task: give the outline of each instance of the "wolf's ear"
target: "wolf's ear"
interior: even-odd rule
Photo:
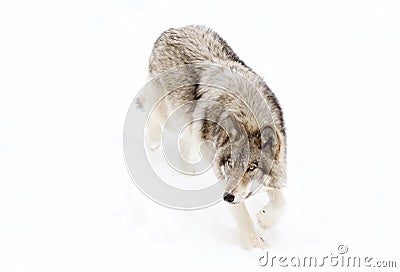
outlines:
[[[242,137],[242,133],[240,124],[232,113],[226,113],[221,116],[220,120],[220,125],[222,129],[223,133],[219,133],[218,140],[218,146],[222,146],[229,142],[234,142],[238,141]]]
[[[277,147],[278,141],[277,136],[274,130],[269,126],[265,127],[261,130],[261,148],[264,149],[266,148],[270,150],[275,151]]]
[[[233,114],[228,114],[224,121],[224,126],[228,135],[230,141],[237,141],[243,136],[242,134],[241,127],[239,123],[236,119]]]

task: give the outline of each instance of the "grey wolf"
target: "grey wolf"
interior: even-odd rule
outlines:
[[[194,84],[185,84],[165,94],[162,101],[155,101],[151,94],[145,94],[137,101],[146,112],[153,111],[145,132],[147,146],[154,149],[160,145],[161,129],[172,110],[190,102],[190,107],[180,116],[191,126],[187,135],[182,137],[181,151],[188,161],[199,153],[192,154],[190,142],[194,139],[199,142],[209,141],[212,145],[211,154],[214,172],[220,181],[225,183],[225,191],[221,197],[228,203],[239,226],[243,243],[246,248],[264,248],[266,243],[256,230],[245,204],[245,200],[258,191],[265,191],[269,199],[268,204],[257,213],[258,225],[265,229],[270,228],[279,218],[285,201],[281,191],[286,181],[286,135],[282,111],[277,98],[260,76],[259,76],[238,57],[227,43],[214,31],[203,26],[190,25],[185,27],[168,29],[156,40],[149,62],[149,70],[150,78],[155,78],[172,69],[178,69],[179,72],[158,80],[155,89],[160,92],[164,92],[178,80],[188,80]],[[230,90],[218,88],[224,69],[238,75],[234,79],[221,82]],[[252,191],[253,184],[259,184],[260,190]],[[205,82],[214,84],[201,84]]]

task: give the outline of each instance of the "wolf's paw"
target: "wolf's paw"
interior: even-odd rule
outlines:
[[[162,142],[157,140],[146,138],[145,139],[145,143],[147,147],[151,150],[156,150],[160,147],[161,143]]]
[[[150,149],[154,151],[155,150],[159,148],[161,144],[161,135],[160,131],[155,131],[157,130],[153,128],[153,131],[149,129],[146,131],[144,139],[145,145]]]
[[[268,245],[266,242],[257,232],[253,231],[254,232],[247,233],[242,235],[241,240],[244,248],[248,250],[254,248],[264,249],[269,246]]]
[[[266,205],[264,208],[257,213],[257,217],[258,223],[263,229],[267,230],[271,228],[279,219],[281,215],[281,209],[276,207],[275,208],[271,205]]]

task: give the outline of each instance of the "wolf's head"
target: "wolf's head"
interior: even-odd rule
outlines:
[[[234,204],[241,202],[252,194],[266,182],[274,161],[278,145],[278,139],[274,129],[270,126],[266,126],[256,129],[247,128],[245,124],[241,123],[231,115],[225,119],[224,129],[220,131],[217,139],[216,158],[214,165],[214,170],[218,178],[226,183],[223,199],[228,202]]]

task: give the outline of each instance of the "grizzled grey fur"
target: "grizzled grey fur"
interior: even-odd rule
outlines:
[[[198,137],[200,141],[211,141],[215,147],[215,159],[213,167],[216,176],[222,181],[226,182],[224,200],[233,204],[240,204],[253,193],[250,188],[252,183],[261,183],[264,190],[276,192],[270,194],[270,201],[277,199],[282,199],[278,192],[284,185],[286,178],[286,136],[282,111],[277,99],[274,94],[260,76],[259,76],[238,57],[231,48],[217,33],[210,29],[202,26],[191,25],[186,27],[169,29],[162,33],[155,43],[151,55],[149,65],[150,78],[155,78],[175,68],[180,71],[158,80],[159,89],[168,89],[179,81],[193,83],[183,84],[166,95],[164,102],[160,103],[154,114],[159,123],[165,122],[172,109],[176,108],[188,102],[195,102],[187,111],[184,118],[188,120],[203,119],[192,127],[193,134]],[[159,126],[154,121],[150,126],[148,137],[159,142]],[[157,102],[145,96],[139,102],[147,112]],[[263,217],[267,209],[268,204],[260,213],[258,217],[260,225],[266,228],[272,223]],[[249,238],[251,246],[260,247],[264,244],[262,238]],[[224,80],[222,75],[227,75],[226,70],[238,75],[231,80]],[[247,220],[246,230],[250,237],[257,237]],[[236,217],[246,221],[246,209],[242,207],[240,214]],[[213,103],[199,103],[212,101],[224,106],[220,108]],[[228,90],[219,88],[220,84],[227,86]],[[275,206],[283,205],[283,200],[279,200]]]

